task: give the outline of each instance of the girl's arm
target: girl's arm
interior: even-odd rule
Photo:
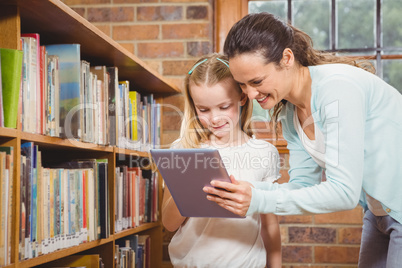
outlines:
[[[267,268],[282,268],[281,242],[280,231],[278,219],[277,215],[271,214],[260,214],[262,226],[261,227],[261,234],[267,254],[267,258],[266,265]]]
[[[177,230],[185,220],[186,218],[181,215],[169,191],[167,187],[164,190],[162,206],[162,222],[164,226],[168,231],[172,232]]]

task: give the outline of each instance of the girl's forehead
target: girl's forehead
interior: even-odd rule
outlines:
[[[190,85],[190,92],[191,96],[195,103],[200,102],[207,103],[205,104],[215,102],[221,100],[236,100],[240,97],[240,93],[236,87],[236,83],[220,82],[219,83],[212,85],[201,84],[199,85],[194,84]]]

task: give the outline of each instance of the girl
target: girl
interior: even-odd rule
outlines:
[[[240,215],[253,215],[257,213],[273,213],[282,215],[324,213],[352,209],[360,202],[365,211],[359,261],[359,268],[401,268],[402,258],[402,174],[402,138],[402,96],[396,89],[366,70],[367,66],[348,57],[344,57],[318,51],[313,48],[311,38],[303,32],[268,13],[249,14],[233,26],[226,39],[224,49],[229,58],[231,73],[249,99],[256,99],[263,109],[273,110],[273,122],[280,117],[284,136],[288,143],[290,159],[289,183],[279,184],[255,183],[253,188],[247,183],[227,184],[216,182],[211,185],[228,190],[223,191],[210,187],[205,188],[209,198],[228,210]],[[325,182],[321,171],[325,172]]]
[[[245,94],[241,93],[229,70],[227,60],[223,55],[213,54],[198,61],[189,72],[185,81],[185,109],[181,132],[181,137],[173,146],[180,148],[218,148],[229,174],[243,177],[247,175],[250,181],[267,181],[272,182],[280,177],[277,162],[279,158],[278,152],[274,146],[264,141],[253,138],[250,126],[250,119],[252,111],[252,104]],[[279,226],[277,216],[272,214],[248,216],[244,219],[202,218],[186,218],[181,216],[168,190],[165,189],[162,208],[162,220],[165,227],[170,231],[177,231],[169,244],[169,253],[172,264],[176,267],[215,267],[219,268],[226,267],[256,268],[264,266],[281,268],[281,246]]]

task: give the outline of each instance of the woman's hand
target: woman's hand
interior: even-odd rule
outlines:
[[[232,183],[224,182],[216,180],[212,181],[211,185],[215,187],[204,187],[203,191],[207,193],[207,199],[215,202],[222,207],[234,213],[243,217],[245,216],[249,208],[251,202],[252,192],[251,187],[253,187],[251,183],[244,181],[237,181],[232,174],[230,177]]]

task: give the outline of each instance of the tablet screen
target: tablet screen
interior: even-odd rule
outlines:
[[[151,155],[175,202],[182,216],[189,217],[211,217],[234,218],[243,218],[221,207],[214,202],[210,201],[206,198],[207,194],[202,190],[204,186],[210,186],[211,180],[219,180],[231,182],[218,150],[214,149],[155,149],[151,150]]]

